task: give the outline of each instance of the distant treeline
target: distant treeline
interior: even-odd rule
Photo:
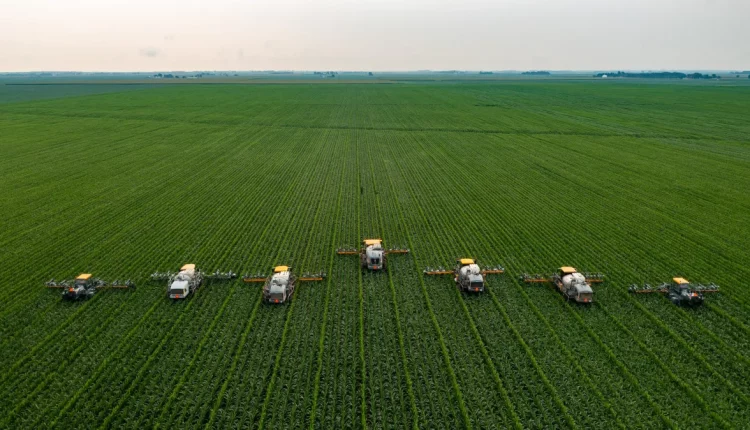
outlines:
[[[694,74],[690,74],[686,75],[686,78],[691,79],[719,79],[722,77],[721,76],[714,74],[710,74],[712,75],[697,73],[692,73]]]
[[[523,75],[530,75],[547,76],[551,75],[551,73],[547,71],[526,71],[521,73]]]
[[[185,75],[181,76],[176,74],[166,73],[160,73],[153,75],[153,78],[157,78],[176,79],[181,79],[179,78],[185,79],[189,76]],[[203,74],[197,74],[195,75],[189,77],[199,78],[203,77]]]
[[[600,78],[604,76],[611,77],[638,78],[674,79],[718,79],[721,77],[713,73],[712,75],[697,73],[687,74],[679,72],[650,72],[636,73],[617,71],[619,72],[603,73],[599,73],[593,76]]]
[[[333,78],[337,77],[338,73],[339,72],[332,71],[328,71],[324,72],[320,71],[314,71],[313,73],[314,75],[318,75],[325,78]]]

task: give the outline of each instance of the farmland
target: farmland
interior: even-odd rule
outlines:
[[[366,84],[182,85],[57,91],[47,99],[28,89],[1,88],[0,113],[0,344],[0,428],[363,428],[747,428],[750,413],[750,86],[683,83],[507,80],[494,82]],[[174,269],[189,261],[208,271],[268,272],[274,264],[289,264],[298,272],[326,271],[326,281],[299,285],[291,303],[275,307],[262,303],[259,284],[207,283],[186,301],[169,302],[164,283],[148,283],[149,273]],[[607,283],[595,287],[595,304],[586,307],[567,302],[548,285],[526,286],[517,280],[520,273],[548,273],[563,264],[606,274]],[[722,291],[697,309],[680,309],[661,296],[629,296],[628,284],[665,282],[677,274],[696,282],[720,284]],[[505,275],[489,275],[484,295],[460,294],[449,277],[422,277],[425,266],[448,266],[464,255],[507,268]],[[86,302],[61,302],[59,291],[44,289],[45,280],[70,278],[83,271],[105,279],[133,278],[139,286],[134,291],[102,291]],[[387,273],[361,272],[355,258],[335,255],[337,246],[356,246],[363,237],[382,237],[386,245],[410,248],[410,254],[390,256]]]

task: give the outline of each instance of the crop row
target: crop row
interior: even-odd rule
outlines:
[[[445,205],[441,205],[440,203],[436,202],[431,205],[434,207],[445,207]],[[457,217],[455,216],[447,219],[458,219],[467,220],[468,218],[464,216],[465,217]],[[483,249],[494,249],[492,248],[494,247],[489,244],[486,244],[491,246],[487,246]],[[442,187],[442,189],[450,189],[450,187]],[[439,162],[437,162],[436,165],[444,165]],[[481,211],[481,207],[477,207],[477,209]],[[461,205],[456,205],[459,207],[464,207]],[[688,392],[690,391],[688,388]],[[499,227],[501,226],[496,226]]]
[[[17,166],[0,185],[0,208],[8,227],[0,235],[3,264],[14,268],[1,271],[0,350],[0,427],[185,427],[435,428],[534,427],[569,428],[690,427],[745,427],[750,395],[750,296],[743,282],[750,273],[739,263],[746,254],[746,151],[737,142],[716,142],[717,127],[681,126],[661,112],[648,121],[638,109],[608,105],[609,96],[591,89],[591,99],[603,112],[572,105],[575,93],[560,86],[553,95],[526,86],[420,85],[374,89],[344,86],[322,91],[312,86],[265,88],[179,88],[73,100],[63,108],[55,100],[3,109],[0,143]],[[291,303],[278,307],[263,305],[258,287],[237,282],[204,285],[193,298],[175,304],[165,299],[162,284],[142,284],[134,291],[105,291],[82,303],[61,303],[58,294],[44,290],[38,282],[87,270],[109,280],[127,273],[142,280],[153,270],[168,270],[190,260],[205,270],[266,271],[274,264],[291,264],[296,272],[326,271],[326,281],[300,284]],[[609,282],[596,288],[595,305],[573,306],[548,286],[524,286],[509,275],[488,275],[485,295],[462,295],[449,277],[427,278],[420,273],[425,266],[448,265],[461,255],[508,267],[508,273],[541,272],[565,264],[606,273]],[[624,287],[631,282],[659,282],[675,274],[721,285],[726,294],[710,299],[702,309],[680,309],[661,297],[632,297]],[[390,256],[386,274],[360,271],[356,257],[334,255],[335,247],[356,245],[365,237],[383,237],[386,246],[411,248],[411,254]],[[737,137],[736,112],[708,113]]]

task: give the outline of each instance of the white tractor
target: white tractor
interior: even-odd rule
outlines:
[[[593,301],[593,290],[583,274],[579,273],[573,267],[562,267],[558,273],[553,276],[553,282],[568,300],[574,300],[580,303],[589,303]]]
[[[277,304],[282,304],[290,300],[295,290],[296,282],[317,281],[321,281],[325,279],[325,273],[303,274],[299,279],[294,275],[290,266],[274,266],[272,274],[268,277],[263,277],[259,274],[253,275],[245,275],[242,280],[246,283],[264,283],[263,292],[263,298],[266,303]]]
[[[600,283],[604,281],[604,275],[597,273],[580,273],[574,267],[566,266],[558,268],[558,271],[549,277],[539,274],[533,275],[523,274],[520,280],[526,283],[545,283],[550,282],[560,291],[567,300],[572,300],[579,303],[593,303],[593,290],[591,284],[596,283]]]
[[[457,274],[455,278],[456,283],[459,289],[468,292],[484,292],[484,278],[481,270],[478,264],[474,263],[474,260],[470,259],[459,259],[459,265],[457,269]]]
[[[363,245],[359,250],[351,248],[341,248],[336,251],[340,255],[359,255],[361,268],[373,271],[385,270],[387,267],[387,258],[388,254],[405,254],[409,252],[409,249],[397,248],[387,249],[383,247],[381,239],[363,239]]]
[[[179,272],[170,279],[168,290],[168,295],[170,299],[184,299],[194,291],[202,284],[203,276],[200,270],[196,269],[195,264],[186,264],[181,267]]]
[[[281,303],[285,303],[290,296],[294,293],[296,277],[292,274],[291,269],[287,266],[276,266],[273,273],[267,281],[263,289],[263,295],[266,302],[278,304]]]
[[[168,281],[167,286],[167,294],[170,299],[177,300],[185,299],[201,286],[204,281],[214,282],[219,281],[230,281],[237,278],[237,274],[232,271],[224,272],[218,271],[206,274],[196,268],[196,264],[184,264],[177,273],[167,272],[156,272],[150,275],[151,281]]]
[[[468,292],[474,292],[479,293],[484,291],[485,287],[484,276],[491,274],[500,274],[504,273],[504,268],[498,266],[481,268],[473,258],[462,258],[457,260],[457,264],[453,270],[447,270],[443,268],[427,268],[422,273],[426,275],[444,275],[453,274],[456,285],[461,291]]]

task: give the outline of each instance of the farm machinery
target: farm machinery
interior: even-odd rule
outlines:
[[[559,268],[557,272],[551,275],[534,274],[534,275],[525,274],[521,275],[521,281],[525,283],[551,283],[560,291],[567,300],[573,300],[579,303],[593,303],[593,293],[592,284],[600,283],[604,282],[604,276],[599,273],[584,273],[578,272],[574,267],[564,266]]]
[[[636,294],[641,294],[658,293],[666,295],[669,300],[676,305],[693,307],[702,305],[704,298],[704,294],[711,293],[718,293],[720,290],[719,286],[712,284],[705,285],[699,284],[691,284],[687,279],[680,277],[674,277],[670,283],[664,283],[658,286],[653,287],[648,284],[640,286],[634,284],[629,287],[629,292]]]
[[[446,269],[441,267],[435,268],[428,268],[423,271],[423,275],[453,275],[457,286],[461,290],[467,292],[484,292],[484,276],[491,274],[500,274],[504,273],[504,268],[498,266],[494,267],[481,267],[471,258],[461,258],[456,260],[457,263],[453,270]]]
[[[337,254],[342,255],[359,255],[361,268],[374,271],[385,270],[387,267],[387,256],[390,254],[404,254],[409,253],[409,249],[397,248],[392,248],[388,249],[384,248],[381,239],[364,239],[361,249],[347,248],[341,248],[337,249]]]
[[[261,274],[251,275],[245,275],[242,280],[247,283],[264,283],[263,292],[263,298],[266,303],[278,304],[282,304],[291,299],[294,292],[296,283],[299,282],[322,281],[326,277],[325,273],[305,273],[298,278],[294,275],[290,266],[275,266],[271,275],[265,278]]]
[[[104,289],[126,289],[135,288],[135,284],[130,280],[121,281],[117,280],[111,283],[92,277],[92,274],[86,273],[81,273],[73,280],[65,280],[58,282],[52,279],[46,283],[46,288],[56,288],[63,289],[62,299],[73,301],[81,299],[87,299],[92,297],[96,291]]]
[[[196,264],[184,264],[177,273],[165,272],[155,272],[149,277],[154,281],[168,281],[167,288],[167,294],[170,299],[185,299],[192,293],[201,286],[204,280],[230,280],[236,278],[237,274],[231,271],[227,272],[222,272],[218,271],[209,274],[205,274],[196,268]]]

